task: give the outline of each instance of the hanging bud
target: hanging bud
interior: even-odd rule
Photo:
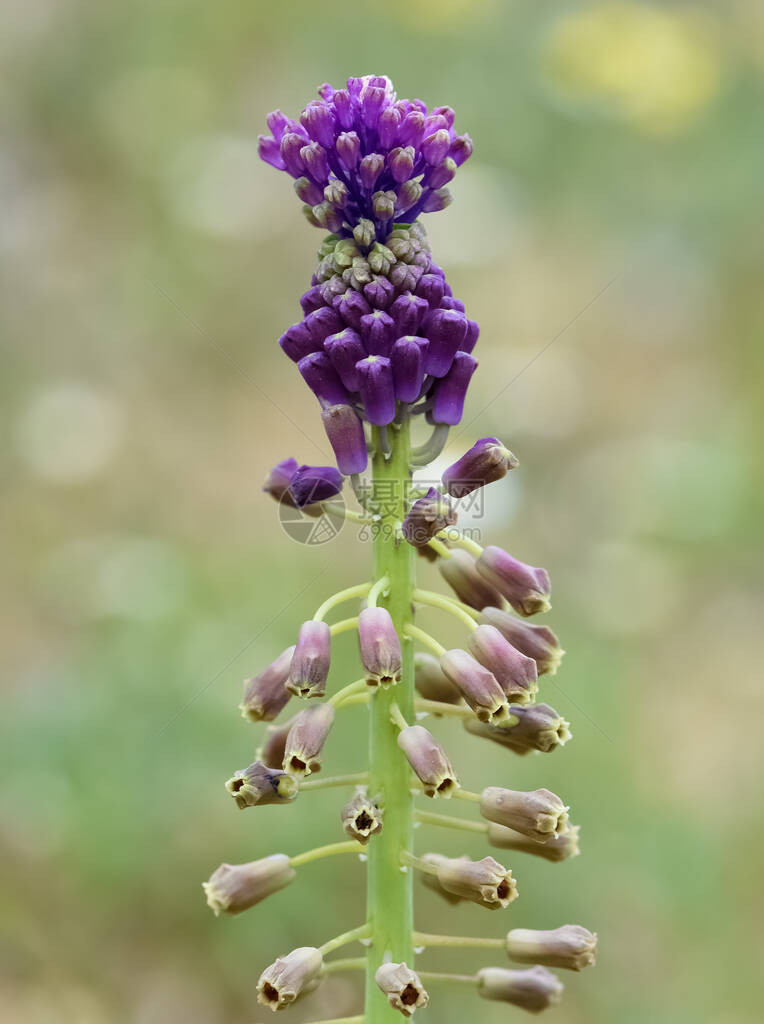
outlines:
[[[261,974],[257,987],[257,998],[259,1003],[275,1011],[283,1009],[318,986],[323,965],[323,958],[319,949],[312,947],[299,947],[284,957],[280,957]]]
[[[390,614],[383,607],[363,608],[358,617],[358,626],[361,660],[365,670],[367,684],[371,686],[381,685],[385,687],[400,681],[401,675],[401,645]]]
[[[270,470],[264,482],[263,491],[269,494],[277,501],[283,501],[290,506],[294,503],[288,488],[298,468],[298,463],[293,457],[280,462]]]
[[[456,498],[464,497],[476,489],[504,477],[509,470],[516,468],[519,463],[514,454],[502,445],[497,437],[488,437],[479,440],[463,456],[444,471],[442,481],[447,493]]]
[[[565,925],[553,930],[512,929],[507,935],[506,942],[507,953],[510,959],[522,963],[528,963],[579,971],[588,966],[594,965],[597,942],[597,935],[578,925]]]
[[[425,496],[415,501],[408,513],[402,525],[402,532],[407,541],[415,547],[423,547],[439,532],[447,527],[456,523],[457,517],[449,501],[434,488],[430,488]]]
[[[287,737],[295,719],[293,718],[286,723],[279,725],[269,725],[266,730],[263,744],[257,751],[257,758],[270,768],[282,769]]]
[[[323,409],[321,416],[324,428],[334,453],[340,472],[348,476],[362,473],[366,468],[368,461],[368,455],[362,422],[352,407],[347,404],[336,404]]]
[[[391,362],[396,400],[411,403],[417,400],[421,392],[424,379],[424,365],[428,343],[427,339],[413,336],[402,336],[395,341],[391,350]]]
[[[454,426],[461,420],[468,387],[471,378],[477,368],[478,363],[472,356],[463,351],[458,351],[454,357],[453,363],[446,376],[436,382],[433,395],[434,400],[431,412],[432,422]]]
[[[297,784],[293,778],[282,771],[270,768],[260,761],[255,761],[243,770],[239,770],[224,784],[240,810],[251,806],[288,803],[294,800],[298,794]]]
[[[389,357],[391,353],[394,329],[394,323],[390,315],[381,310],[375,310],[374,312],[363,317],[360,324],[360,329],[364,342],[366,351],[359,358],[363,358],[365,354]]]
[[[359,389],[364,406],[365,415],[368,422],[377,426],[387,425],[394,420],[396,408],[392,371],[389,358],[373,355],[361,360],[355,365],[359,375]]]
[[[202,885],[209,906],[218,917],[221,912],[237,914],[257,904],[270,895],[285,887],[297,876],[290,864],[289,857],[283,854],[275,854],[256,861],[238,865],[222,864],[214,871],[209,880]]]
[[[554,975],[544,967],[537,966],[527,970],[517,971],[493,967],[481,969],[478,973],[478,995],[486,999],[505,1002],[534,1013],[538,1013],[560,1002],[564,987]]]
[[[555,674],[564,653],[554,632],[546,626],[529,623],[506,612],[493,602],[490,606],[483,606],[480,621],[495,626],[512,645],[522,653],[536,661],[538,676],[546,673]]]
[[[488,725],[484,723],[466,720],[464,724],[467,731],[475,735],[487,738],[511,749],[518,754],[525,754],[533,750],[548,753],[565,744],[571,737],[569,723],[564,719],[549,705],[541,703],[526,706],[510,705],[510,712],[515,721],[511,724],[498,727]]]
[[[425,795],[432,798],[439,796],[450,798],[454,789],[459,787],[458,780],[443,747],[439,744],[428,730],[421,726],[415,725],[406,727],[399,732],[397,743],[404,753],[412,769],[422,783]]]
[[[544,843],[540,843],[510,828],[491,822],[488,826],[488,831],[487,835],[489,844],[500,849],[508,849],[532,854],[553,862],[559,862],[579,854],[578,840],[580,827],[568,824],[567,829],[564,833],[548,838]]]
[[[504,908],[517,897],[518,893],[512,874],[492,857],[488,856],[479,861],[472,861],[466,858],[440,858],[436,865],[438,882],[446,892],[490,909]]]
[[[414,657],[415,677],[415,686],[419,694],[425,699],[450,704],[459,704],[461,700],[461,695],[459,691],[443,672],[436,658],[425,652],[417,652]]]
[[[465,651],[458,649],[453,649],[446,652],[440,659],[440,666],[446,676],[459,690],[462,696],[481,721],[497,724],[507,720],[509,713],[509,706],[505,693],[494,675]]]
[[[511,646],[496,627],[485,625],[479,625],[469,634],[468,645],[473,656],[493,674],[506,695],[509,702],[513,704],[526,704],[533,700],[538,690],[536,662],[524,655]]]
[[[415,336],[421,322],[429,308],[426,300],[409,292],[405,292],[396,298],[391,307],[390,312],[395,324],[396,336]]]
[[[355,364],[366,355],[364,346],[358,333],[350,327],[328,337],[324,343],[324,348],[328,355],[344,386],[351,392],[357,391],[359,387],[359,375]]]
[[[435,892],[449,904],[453,906],[465,901],[461,895],[456,895],[444,889],[440,883],[436,872],[432,873],[426,869],[419,872],[419,877],[423,885]],[[449,859],[444,856],[434,853],[427,853],[420,858],[426,865],[430,865],[436,869],[444,862]],[[463,860],[468,859],[464,856]]]
[[[348,402],[348,394],[326,352],[313,352],[298,361],[298,370],[323,407]]]
[[[568,823],[568,809],[556,795],[545,789],[528,792],[515,791],[496,787],[487,787],[481,792],[480,813],[486,820],[512,828],[541,843],[553,836],[565,833]]]
[[[302,465],[296,471],[291,481],[289,489],[295,505],[300,508],[324,501],[339,494],[342,490],[343,484],[342,474],[333,466],[318,467],[306,465]]]
[[[551,587],[549,575],[545,569],[533,567],[519,561],[497,546],[487,546],[476,561],[477,569],[506,599],[519,614],[526,616],[548,611],[551,606],[550,599]]]
[[[465,549],[452,549],[451,556],[438,560],[438,568],[442,576],[451,587],[458,598],[463,602],[478,610],[502,602],[501,594],[476,570],[475,560]]]
[[[369,798],[365,789],[359,789],[353,798],[342,808],[341,817],[343,827],[348,836],[364,845],[368,843],[369,839],[382,831],[383,812],[377,804]]]
[[[258,675],[245,681],[245,690],[242,702],[239,706],[243,717],[255,722],[274,720],[288,702],[291,696],[286,687],[291,661],[295,648],[290,646],[276,660]]]
[[[416,973],[404,963],[396,963],[390,962],[381,965],[375,975],[375,980],[380,989],[386,996],[391,1007],[399,1011],[406,1017],[412,1016],[417,1009],[428,1005],[429,997]]]
[[[301,627],[291,664],[287,689],[300,697],[309,698],[323,696],[330,666],[330,644],[331,636],[328,624],[309,619]]]
[[[456,354],[465,338],[467,330],[467,321],[464,315],[456,311],[436,308],[426,319],[423,326],[423,332],[430,342],[426,363],[426,372],[439,378],[445,377],[453,363]]]
[[[340,315],[345,324],[359,330],[362,318],[371,312],[371,308],[361,292],[353,288],[349,288],[334,300],[335,309]],[[341,330],[341,327],[336,330]]]
[[[298,714],[287,737],[283,761],[283,767],[286,772],[295,777],[302,777],[321,771],[321,752],[334,720],[334,709],[329,703],[321,703],[306,709]]]

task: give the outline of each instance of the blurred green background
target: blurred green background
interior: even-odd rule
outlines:
[[[262,731],[238,717],[241,681],[279,653],[326,594],[364,577],[370,551],[346,530],[335,542],[309,549],[287,538],[260,482],[278,458],[323,463],[317,407],[274,342],[298,313],[320,236],[305,224],[287,178],[257,161],[256,135],[274,106],[296,115],[320,83],[365,73],[390,74],[400,94],[456,107],[458,129],[472,134],[476,153],[454,181],[455,205],[426,221],[436,256],[483,330],[463,434],[447,453],[454,459],[479,436],[498,433],[521,458],[521,468],[486,493],[485,538],[552,572],[556,605],[549,618],[569,651],[558,676],[542,678],[541,694],[571,721],[575,740],[553,756],[517,759],[446,724],[436,725],[466,786],[546,787],[562,792],[582,830],[582,856],[557,866],[518,854],[510,859],[522,897],[502,916],[469,905],[449,910],[429,889],[417,893],[420,928],[476,934],[577,921],[600,932],[599,966],[567,981],[566,999],[551,1018],[568,1022],[753,1024],[761,1019],[761,617],[762,248],[761,217],[764,12],[760,3],[559,3],[421,0],[349,5],[31,0],[4,6],[2,117],[3,511],[0,1019],[10,1023],[250,1024],[265,1017],[253,1000],[257,976],[274,955],[355,925],[363,902],[363,868],[348,858],[306,865],[292,887],[238,918],[214,919],[199,887],[215,866],[339,839],[339,790],[306,795],[296,806],[238,813],[221,784],[249,761]],[[512,1010],[460,991],[434,991],[428,1020],[500,1022]],[[357,978],[334,978],[288,1015],[295,1022],[358,1012]],[[364,710],[345,712],[331,739],[325,771],[357,770],[363,753]],[[485,855],[479,837],[421,830],[420,848]],[[480,951],[423,956],[428,969],[481,966]],[[353,640],[338,641],[334,685],[355,677]]]

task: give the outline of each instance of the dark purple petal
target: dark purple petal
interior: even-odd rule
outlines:
[[[422,328],[430,343],[426,364],[426,372],[436,377],[444,377],[451,367],[453,360],[467,333],[467,319],[463,314],[453,310],[436,309],[427,316]]]
[[[363,292],[367,300],[373,308],[387,310],[395,296],[395,290],[393,285],[386,277],[380,276],[375,276],[371,282],[364,286]]]
[[[339,470],[346,476],[361,473],[366,469],[368,458],[365,436],[362,422],[349,404],[338,404],[322,409],[322,422],[336,459]]]
[[[338,136],[336,144],[336,150],[342,162],[348,170],[353,171],[356,167],[360,159],[361,149],[359,137],[355,132],[344,132]]]
[[[369,304],[361,293],[349,288],[345,293],[335,298],[334,308],[345,323],[357,330],[360,326],[361,318],[371,312]],[[345,325],[341,324],[337,329],[338,331]]]
[[[429,310],[429,306],[426,300],[409,292],[404,292],[395,299],[390,310],[398,335],[415,335],[424,317]]]
[[[391,358],[395,395],[397,400],[410,403],[417,400],[421,392],[424,376],[424,367],[426,352],[429,343],[426,339],[413,336],[405,336],[396,340],[392,348]]]
[[[436,383],[434,389],[434,402],[432,410],[433,422],[454,425],[461,420],[465,398],[470,380],[477,367],[477,361],[470,355],[464,352],[457,352],[454,358],[452,366],[447,375]]]
[[[360,375],[360,392],[368,422],[378,426],[390,424],[395,416],[395,398],[390,360],[384,357],[372,355],[356,364]]]
[[[342,331],[329,336],[324,343],[324,349],[327,353],[343,384],[351,392],[359,391],[359,376],[356,366],[357,362],[365,357],[367,352],[358,333],[350,328],[346,328]]]
[[[389,357],[394,337],[394,322],[391,316],[384,312],[377,310],[362,317],[360,321],[360,332],[365,344],[366,351],[363,355],[380,355]]]
[[[277,500],[281,500],[283,496],[288,490],[298,468],[298,464],[295,458],[289,458],[277,463],[269,472],[264,482],[263,490]]]
[[[281,348],[289,358],[296,362],[313,352],[319,351],[321,347],[321,340],[317,341],[311,334],[304,320],[289,327],[279,340]]]
[[[286,165],[281,155],[279,143],[273,138],[261,134],[258,137],[258,153],[261,159],[275,168],[279,170],[286,170]]]
[[[439,307],[444,297],[444,280],[440,276],[433,274],[424,274],[420,280],[416,288],[416,294],[426,300],[430,309],[433,310]]]
[[[298,364],[298,368],[305,381],[322,404],[331,405],[347,403],[349,396],[327,354],[323,351],[313,353],[300,360]]]
[[[341,492],[343,485],[343,476],[335,467],[318,467],[303,465],[298,468],[290,484],[289,489],[295,503],[299,507],[326,500]]]

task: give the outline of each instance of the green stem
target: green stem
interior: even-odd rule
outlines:
[[[356,958],[342,958],[324,963],[323,968],[324,973],[331,973],[343,970],[365,969],[366,965],[366,957],[358,957]]]
[[[416,710],[447,717],[455,717],[463,719],[476,717],[474,713],[470,708],[463,705],[455,705],[444,702],[416,698],[415,705]]]
[[[327,702],[334,707],[337,708],[346,702],[350,697],[363,692],[368,689],[365,679],[359,679],[342,688],[329,698]]]
[[[339,1018],[325,1019],[318,1021],[309,1022],[309,1024],[364,1024],[366,1018],[362,1015],[358,1015],[356,1016]]]
[[[484,834],[488,833],[488,826],[486,823],[476,822],[437,813],[416,810],[415,813],[415,820],[421,823]]]
[[[363,598],[369,591],[371,585],[367,582],[339,591],[332,595],[323,602],[316,611],[313,617],[314,621],[322,621],[330,610],[338,604],[356,597]]]
[[[452,553],[448,547],[440,541],[439,541],[434,538],[428,542],[428,546],[438,554],[442,558],[447,559],[452,557]]]
[[[505,948],[505,939],[501,938],[453,936],[418,932],[414,932],[413,938],[416,946],[431,947],[435,946],[447,947]]]
[[[481,545],[465,536],[458,530],[452,527],[448,527],[436,535],[436,538],[450,543],[456,546],[463,548],[472,554],[477,558],[481,555],[484,549]]]
[[[345,853],[365,853],[363,845],[355,841],[346,841],[326,845],[309,850],[290,858],[290,866],[296,867],[324,857]]]
[[[338,621],[330,626],[330,633],[331,637],[335,636],[352,629],[356,629],[358,624],[358,617],[356,616]]]
[[[439,657],[445,653],[446,649],[443,645],[439,644],[429,633],[409,623],[404,629],[405,635],[418,640],[427,646]]]
[[[413,963],[413,873],[401,871],[400,853],[411,848],[413,837],[413,797],[410,789],[409,766],[397,743],[398,730],[390,718],[393,703],[397,703],[406,720],[414,719],[413,644],[406,631],[412,620],[412,595],[415,585],[415,549],[395,535],[395,524],[405,519],[405,504],[410,485],[410,459],[409,422],[405,420],[389,428],[390,454],[386,460],[379,443],[373,462],[373,488],[382,516],[379,529],[374,535],[374,579],[389,577],[389,592],[379,603],[389,611],[402,644],[402,680],[394,687],[380,690],[370,704],[369,747],[370,791],[380,795],[385,817],[383,830],[368,846],[367,891],[367,916],[372,929],[372,940],[367,959],[365,1024],[389,1024],[397,1017],[373,979],[387,953],[395,962]]]
[[[413,593],[414,601],[420,603],[446,611],[458,618],[466,625],[468,629],[473,630],[476,625],[476,614],[471,614],[465,611],[454,601],[445,595],[441,595],[431,591],[421,590],[417,588]]]
[[[329,940],[319,947],[322,957],[336,949],[355,941],[369,938],[370,932],[368,924],[366,924],[341,934]]]
[[[372,608],[377,607],[377,602],[380,596],[389,594],[390,580],[389,575],[385,575],[374,583],[368,591],[367,600],[367,607]]]
[[[300,784],[299,788],[300,792],[310,790],[351,785],[365,785],[368,781],[368,773],[367,772],[356,773],[305,781]]]

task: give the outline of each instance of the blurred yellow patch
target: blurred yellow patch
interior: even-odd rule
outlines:
[[[407,27],[425,28],[429,31],[438,30],[451,30],[462,27],[468,23],[470,24],[496,10],[496,0],[393,0],[391,7],[399,21],[404,22]]]
[[[543,64],[548,81],[566,101],[600,110],[636,122],[644,130],[666,134],[678,132],[705,108],[719,91],[721,76],[721,53],[710,24],[698,10],[689,9],[670,11],[634,3],[600,3],[559,19],[552,27],[546,40]]]

